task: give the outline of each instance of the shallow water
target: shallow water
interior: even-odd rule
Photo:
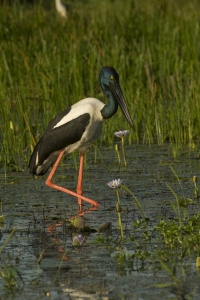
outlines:
[[[105,247],[94,242],[99,233],[95,232],[86,235],[86,240],[80,248],[73,247],[72,242],[74,233],[69,229],[68,222],[61,222],[60,219],[68,219],[77,214],[77,199],[46,187],[45,182],[45,177],[35,179],[29,176],[28,171],[20,172],[8,172],[5,180],[3,170],[1,170],[1,181],[3,185],[1,192],[2,205],[5,222],[1,229],[0,245],[3,245],[11,230],[15,227],[17,230],[0,256],[0,266],[13,264],[20,274],[24,282],[18,280],[20,284],[20,290],[13,294],[3,288],[3,281],[0,276],[0,299],[43,299],[51,297],[51,299],[169,299],[178,299],[171,288],[160,289],[151,286],[155,283],[170,283],[170,277],[163,271],[138,271],[138,267],[122,267],[113,259],[114,253],[110,253]],[[116,192],[107,186],[107,182],[116,178],[121,178],[123,182],[134,194],[140,202],[147,215],[152,221],[159,216],[169,218],[173,216],[173,211],[168,201],[175,198],[165,183],[169,184],[178,195],[193,198],[193,191],[194,187],[192,179],[194,175],[200,178],[200,168],[198,159],[192,153],[188,159],[185,155],[177,159],[172,159],[169,146],[156,146],[133,145],[126,147],[128,168],[122,167],[119,171],[116,154],[113,149],[104,148],[100,149],[101,158],[97,152],[96,163],[93,150],[87,153],[87,163],[84,175],[83,187],[84,195],[96,200],[100,203],[100,208],[85,215],[87,220],[86,225],[96,230],[103,222],[112,222],[112,231],[107,234],[114,237],[118,235],[118,218],[115,210],[116,200]],[[74,167],[74,156],[60,166],[55,177],[55,182],[70,189],[76,189],[77,172]],[[133,199],[125,193],[121,193],[121,200],[123,215],[123,223],[127,237],[132,227],[132,222],[141,217],[137,207],[133,206]],[[199,278],[195,268],[195,262],[188,262],[187,281],[191,292],[196,287],[194,299],[199,299],[200,293]],[[199,209],[199,204],[189,206],[190,215],[196,213]],[[171,165],[180,179],[180,184],[170,167]],[[131,253],[132,249],[127,243],[126,248],[127,253]],[[52,231],[49,229],[57,223],[61,224]],[[41,264],[36,263],[39,259]]]

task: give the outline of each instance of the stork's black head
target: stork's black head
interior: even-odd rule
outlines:
[[[99,77],[99,81],[100,79],[101,86],[110,86],[108,85],[114,81],[116,81],[119,85],[119,76],[115,69],[113,67],[107,66],[105,67],[103,67],[100,72]]]
[[[132,128],[134,126],[133,125],[127,106],[122,92],[120,87],[119,80],[119,76],[115,69],[113,67],[107,66],[101,69],[99,76],[101,87],[105,95],[108,100],[108,105],[105,106],[101,112],[104,119],[109,118],[116,113],[118,105],[119,105],[124,115]]]

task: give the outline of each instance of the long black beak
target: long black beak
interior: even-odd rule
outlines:
[[[110,84],[110,88],[112,91],[125,117],[132,128],[133,128],[133,123],[131,117],[129,113],[128,108],[123,95],[122,91],[118,82],[114,81],[111,83]]]

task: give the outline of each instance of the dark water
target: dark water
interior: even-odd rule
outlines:
[[[87,235],[82,246],[77,248],[72,245],[74,233],[64,221],[77,214],[78,208],[77,199],[46,187],[44,177],[36,179],[29,176],[28,171],[20,172],[8,172],[5,180],[3,169],[1,175],[1,194],[3,214],[5,218],[5,224],[1,227],[0,246],[4,244],[11,230],[16,227],[15,233],[0,256],[0,267],[13,265],[19,272],[24,282],[17,277],[19,290],[13,294],[3,288],[4,282],[0,276],[0,299],[62,299],[185,299],[175,295],[171,288],[158,288],[151,286],[156,283],[171,283],[170,277],[163,271],[139,271],[134,266],[122,268],[115,260],[114,256],[118,250],[110,251],[103,246],[93,242],[100,233],[94,232]],[[100,148],[101,159],[98,153],[96,159],[93,150],[87,153],[87,164],[83,184],[84,195],[96,200],[100,203],[100,208],[85,215],[87,219],[86,225],[93,229],[97,229],[104,222],[112,221],[112,231],[107,234],[115,238],[118,234],[118,218],[115,210],[116,198],[115,190],[108,188],[107,182],[116,178],[121,178],[123,182],[134,194],[151,220],[158,216],[169,218],[174,214],[168,200],[174,200],[174,196],[165,183],[169,184],[178,195],[193,198],[193,191],[194,187],[192,179],[194,175],[200,178],[200,167],[199,160],[192,153],[188,159],[185,154],[178,159],[172,159],[169,146],[156,146],[133,145],[126,147],[128,168],[122,167],[119,171],[116,154],[113,149]],[[70,189],[76,189],[77,172],[74,167],[74,160],[79,156],[64,160],[63,165],[59,167],[55,177],[55,182]],[[134,221],[141,217],[139,210],[133,204],[133,198],[122,192],[121,199],[123,214],[123,224],[126,236],[128,236]],[[196,290],[192,299],[199,299],[200,293],[199,277],[196,271],[195,262],[188,262],[188,276],[187,281],[190,286],[190,291]],[[199,211],[199,204],[190,206],[189,211],[191,215]],[[125,253],[131,254],[132,249],[125,244]],[[174,169],[181,183],[179,183],[169,166]],[[39,259],[41,264],[36,264]],[[50,228],[55,228],[51,232]]]

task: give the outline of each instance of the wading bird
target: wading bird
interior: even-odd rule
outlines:
[[[96,201],[83,196],[82,195],[82,182],[84,162],[84,154],[87,149],[96,138],[100,136],[102,127],[103,120],[110,118],[116,113],[119,105],[130,126],[133,127],[133,125],[128,109],[119,84],[119,75],[113,67],[106,66],[102,68],[99,75],[99,79],[102,90],[108,101],[108,104],[104,104],[99,100],[95,98],[86,98],[76,103],[63,111],[53,119],[51,120],[44,133],[37,144],[31,156],[29,164],[30,173],[34,175],[44,175],[53,164],[54,165],[46,181],[46,185],[69,194],[78,198],[79,211],[81,211],[82,200],[90,203],[93,207],[97,207],[100,205]],[[80,151],[80,163],[76,193],[60,186],[56,185],[52,182],[52,178],[63,155],[72,153],[77,150]]]
[[[60,1],[62,0],[55,0],[55,4],[57,12],[59,13],[61,17],[66,18],[67,18],[67,7]]]

